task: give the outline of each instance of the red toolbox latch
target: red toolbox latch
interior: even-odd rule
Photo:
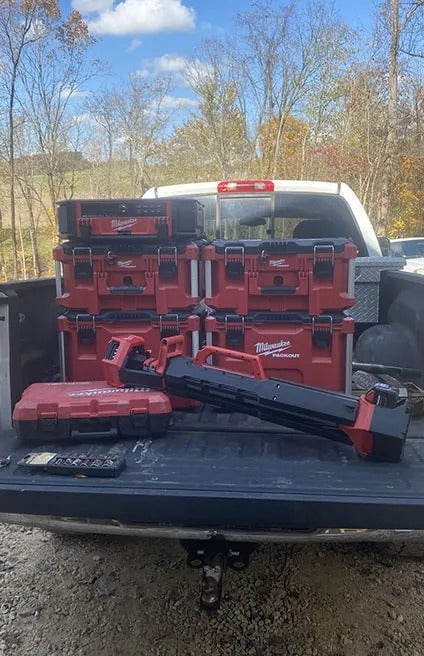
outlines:
[[[242,280],[244,276],[245,256],[245,250],[243,246],[227,246],[224,250],[224,263],[227,280]]]
[[[167,280],[176,278],[178,269],[178,255],[176,247],[159,247],[157,251],[158,257],[158,261],[159,277],[162,279]]]
[[[159,323],[160,335],[161,339],[164,338],[179,335],[180,330],[179,321],[179,317],[177,313],[172,314],[159,315]]]
[[[318,348],[328,348],[331,346],[333,333],[333,317],[329,315],[312,316],[312,343]]]
[[[81,239],[85,240],[90,238],[92,231],[91,217],[81,217],[79,221],[79,231]]]
[[[244,316],[234,315],[225,315],[224,322],[225,339],[225,343],[227,348],[234,347],[239,347],[244,345],[245,320]]]
[[[315,278],[324,279],[333,277],[335,258],[335,249],[333,244],[320,244],[314,246],[313,253],[313,269]]]
[[[75,279],[83,280],[87,280],[92,278],[93,273],[92,252],[90,247],[74,247],[72,250],[72,259]]]
[[[76,330],[78,341],[81,344],[89,345],[94,343],[95,339],[96,327],[96,320],[94,315],[89,315],[77,314],[75,320]]]

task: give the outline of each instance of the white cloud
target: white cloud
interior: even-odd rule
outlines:
[[[106,11],[112,8],[113,4],[113,0],[72,0],[71,4],[74,9],[78,11],[82,14],[87,14],[97,12],[101,13]]]
[[[87,113],[80,113],[82,114],[77,114],[72,116],[72,117],[74,124],[79,125],[84,125],[88,126],[93,127],[97,125],[95,120],[93,116],[91,114]]]
[[[218,25],[214,25],[214,24],[208,21],[203,21],[200,25],[201,30],[209,32],[214,31],[212,32],[217,33],[223,35],[225,32],[224,28]]]
[[[192,108],[197,107],[198,104],[197,101],[191,98],[172,96],[174,95],[166,95],[162,102],[162,106],[167,109],[181,109]]]
[[[165,54],[160,57],[156,58],[153,63],[154,67],[157,72],[168,73],[180,73],[185,71],[189,63],[189,60],[183,56],[177,55]]]
[[[77,89],[73,89],[69,87],[64,87],[61,91],[61,97],[62,95],[65,99],[68,98],[73,98],[73,99],[86,97],[90,92],[87,90]]]
[[[140,39],[136,38],[133,38],[131,42],[127,49],[127,52],[132,52],[139,48],[141,46],[142,42]]]
[[[116,4],[108,6],[104,9],[99,10],[99,16],[88,23],[90,30],[94,33],[115,35],[152,34],[167,30],[178,31],[194,29],[195,23],[195,14],[192,8],[184,5],[181,0],[123,0]],[[92,5],[101,0],[73,0],[78,3]]]
[[[142,68],[135,71],[134,76],[140,78],[146,78],[150,76],[151,72],[149,69],[145,68]]]
[[[210,68],[208,64],[198,59],[191,60],[181,55],[165,54],[153,60],[153,68],[156,73],[166,73],[171,74],[180,82],[187,84],[189,78],[199,78],[207,76],[210,72]]]

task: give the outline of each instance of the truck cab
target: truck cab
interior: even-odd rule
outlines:
[[[210,239],[217,237],[224,239],[252,238],[269,238],[269,224],[263,219],[267,215],[272,216],[274,225],[271,229],[276,237],[290,237],[300,223],[297,233],[305,237],[344,237],[352,239],[357,246],[360,256],[376,257],[382,255],[379,243],[367,213],[356,195],[349,186],[343,183],[332,183],[312,181],[281,180],[253,181],[240,181],[201,182],[157,187],[153,187],[145,192],[143,198],[165,198],[186,197],[195,198],[201,202],[205,209],[206,235]]]

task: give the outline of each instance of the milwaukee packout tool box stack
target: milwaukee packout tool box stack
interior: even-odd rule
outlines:
[[[203,248],[205,275],[206,304],[215,312],[205,319],[206,343],[242,351],[260,356],[268,376],[333,390],[350,392],[352,345],[354,322],[343,315],[343,311],[354,304],[354,264],[357,251],[356,246],[345,239],[306,239],[226,241],[217,240]],[[239,361],[221,357],[217,365],[237,372],[244,365]]]
[[[58,213],[59,234],[68,240],[54,249],[57,285],[57,302],[64,310],[58,321],[60,340],[62,381],[84,381],[99,380],[102,376],[101,359],[112,335],[136,334],[143,337],[148,348],[157,349],[161,338],[180,333],[184,335],[188,355],[194,356],[199,348],[200,319],[192,314],[192,310],[199,302],[199,241],[203,234],[202,206],[195,200],[186,198],[169,200],[124,199],[63,201],[59,204]],[[187,406],[191,402],[184,400],[182,405]]]

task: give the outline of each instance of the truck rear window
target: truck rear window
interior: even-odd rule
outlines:
[[[295,192],[275,192],[274,194],[255,196],[251,194],[232,196],[221,200],[220,225],[217,235],[217,194],[194,196],[204,206],[206,234],[209,240],[218,237],[230,240],[294,238],[343,237],[350,239],[358,246],[360,255],[367,255],[365,244],[348,205],[342,197],[330,194],[323,194]]]

